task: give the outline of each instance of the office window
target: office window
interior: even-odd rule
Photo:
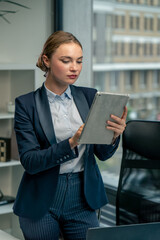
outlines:
[[[151,43],[149,43],[149,55],[152,56],[153,54],[153,44]]]
[[[94,87],[99,91],[104,91],[105,83],[105,77],[106,73],[104,72],[94,72]]]
[[[147,87],[147,74],[148,72],[144,70],[145,71],[141,71],[140,73],[139,84],[139,88],[142,89],[146,89]]]
[[[114,71],[116,72],[111,72],[110,86],[110,90],[113,91],[114,91],[118,90],[119,84],[118,85],[119,81],[119,71]]]
[[[149,27],[147,26],[149,25],[148,22],[148,18],[146,16],[144,19],[144,30],[146,30],[147,31]]]
[[[118,19],[119,20],[117,15],[115,15],[114,20],[115,18],[114,23],[114,28],[117,29],[118,29],[119,25]]]
[[[146,42],[144,44],[144,49],[143,47],[144,52],[144,56],[149,56],[147,57],[151,56],[153,52],[153,48],[152,43]]]
[[[131,90],[133,85],[133,80],[131,79],[125,79],[125,86],[126,90]]]
[[[134,16],[130,16],[130,28],[131,30],[134,29]]]
[[[133,30],[139,30],[140,28],[140,16],[136,13],[132,13],[130,16],[130,29]]]
[[[160,17],[159,15],[157,22],[157,30],[160,31]]]
[[[148,0],[142,0],[144,5],[147,5],[148,4]]]
[[[145,42],[143,45],[143,55],[146,56],[147,56],[147,44]]]
[[[159,70],[155,70],[154,72],[153,70],[153,88],[156,89],[160,87],[160,71]]]
[[[144,30],[147,31],[153,31],[154,27],[153,23],[154,25],[153,16],[149,15],[148,15],[144,17]]]
[[[134,43],[132,42],[130,43],[129,44],[129,52],[131,56],[134,55]]]
[[[133,91],[133,84],[134,78],[133,80],[134,74],[134,72],[132,71],[126,71],[125,76],[125,90],[128,91],[126,90],[131,90],[132,89]]]
[[[124,56],[125,54],[125,43],[123,42],[121,42],[120,46],[121,44],[121,56]]]
[[[136,29],[139,30],[140,28],[140,17],[138,15],[136,18]]]
[[[136,42],[135,45],[135,55],[138,56],[139,54],[139,47],[140,47],[138,42]]]
[[[143,56],[146,56],[147,54],[147,50],[146,52],[147,48],[146,43],[143,43]]]
[[[142,53],[143,47],[143,43],[138,43],[138,56],[142,56],[142,55],[143,51]]]
[[[130,93],[130,99],[128,105],[131,113],[128,119],[132,116],[142,119],[152,119],[157,120],[157,115],[160,111],[160,100],[154,100],[155,94],[159,94],[160,90],[160,77],[159,68],[155,69],[155,67],[158,62],[158,57],[160,60],[160,44],[159,40],[160,26],[160,13],[156,10],[155,12],[155,7],[148,7],[154,5],[148,0],[127,0],[123,1],[99,0],[93,0],[93,4],[100,2],[102,13],[100,13],[100,8],[96,10],[99,14],[106,14],[106,16],[112,16],[112,23],[108,22],[109,26],[108,29],[107,25],[102,23],[96,26],[96,28],[100,28],[100,31],[106,33],[98,40],[100,48],[97,51],[96,55],[105,55],[104,59],[109,58],[108,62],[105,61],[97,62],[96,63],[103,71],[94,72],[93,86],[96,86],[103,91],[108,91],[120,93]],[[107,168],[116,173],[120,170],[118,167],[120,163],[119,161],[121,157],[121,147],[111,160],[106,162],[107,166],[105,172]],[[157,45],[156,50],[156,56],[153,57],[155,44]],[[152,103],[156,101],[156,105],[154,108],[154,104],[149,104],[149,110],[148,107],[148,103]],[[119,9],[118,7],[120,2],[126,4],[121,4]],[[104,9],[102,9],[102,4],[104,1]],[[153,109],[154,115],[150,114]],[[160,7],[160,0],[157,1]],[[133,4],[133,10],[130,8]],[[155,0],[153,4],[157,4]],[[100,21],[104,21],[102,17]],[[148,64],[147,70],[145,69]],[[107,34],[108,30],[110,34]],[[107,51],[111,50],[110,53]]]
[[[150,0],[150,5],[153,6],[154,6],[154,0]]]
[[[118,43],[116,42],[114,42],[113,47],[112,51],[113,49],[113,56],[118,56],[119,54],[118,47]]]
[[[117,29],[121,30],[125,29],[125,16],[124,12],[116,12],[114,18],[114,28]]]
[[[157,56],[160,57],[160,43],[158,43],[157,46]]]
[[[146,109],[148,105],[147,102],[147,98],[143,97],[144,98],[139,99],[139,105],[140,113],[140,117],[145,118],[146,114],[145,113],[145,109]]]
[[[153,25],[153,18],[150,18],[150,29],[149,27],[150,31],[153,31],[154,26]]]
[[[121,18],[121,28],[124,29],[125,27],[125,16],[122,15]]]
[[[160,101],[160,97],[154,97],[152,103],[154,104],[152,104],[154,108],[155,109],[159,108]],[[159,122],[160,120],[160,109],[158,113],[156,113],[156,117]]]

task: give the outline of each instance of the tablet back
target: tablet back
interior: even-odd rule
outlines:
[[[98,228],[94,228],[88,229],[86,240],[131,240],[159,240],[160,238],[160,223],[148,223],[146,224],[138,224],[132,225],[118,226],[112,227]]]
[[[91,107],[83,130],[81,136],[79,140],[79,144],[110,144],[112,140],[114,132],[107,129],[106,128],[106,121],[111,119],[110,116],[112,114],[121,117],[124,109],[125,104],[126,105],[129,98],[128,94],[115,94],[104,92],[97,92],[94,99]]]

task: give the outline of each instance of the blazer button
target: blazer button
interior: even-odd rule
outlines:
[[[64,155],[64,159],[67,159],[66,155],[65,157]]]
[[[57,160],[57,164],[58,163],[61,161]]]
[[[69,155],[65,156],[68,158],[69,158]]]
[[[62,160],[64,159],[60,158],[60,162],[64,161]]]

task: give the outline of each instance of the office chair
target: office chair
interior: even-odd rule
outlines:
[[[127,125],[122,137],[122,142],[123,152],[120,173],[116,201],[116,224],[118,225],[135,224],[139,223],[160,222],[160,122],[156,121],[138,120],[127,121]]]

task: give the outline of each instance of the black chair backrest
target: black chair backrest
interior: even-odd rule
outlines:
[[[133,120],[128,122],[125,130],[122,137],[122,141],[123,153],[118,187],[116,203],[116,221],[117,225],[132,224],[139,223],[156,222],[160,221],[160,122],[156,121],[137,120]]]

